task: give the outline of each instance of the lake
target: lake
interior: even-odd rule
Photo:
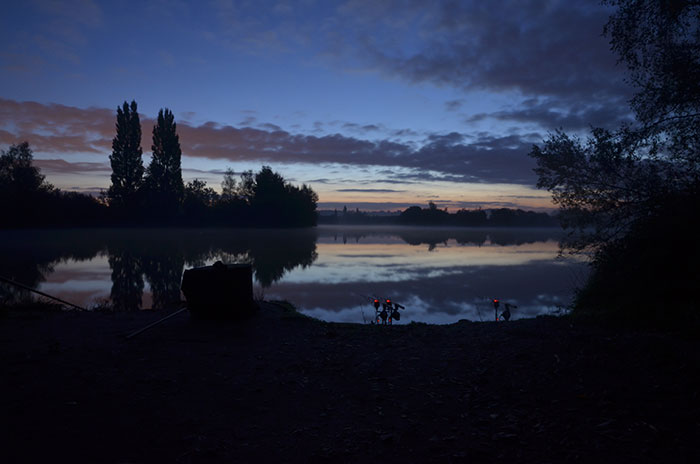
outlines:
[[[588,272],[584,260],[558,257],[559,229],[505,229],[348,226],[320,226],[313,229],[277,230],[238,229],[105,229],[0,231],[0,274],[47,293],[85,307],[107,302],[120,311],[174,307],[181,297],[179,289],[183,270],[220,261],[228,263],[245,262],[252,264],[256,297],[291,301],[302,313],[327,321],[368,322],[374,318],[373,298],[389,298],[403,305],[400,322],[452,323],[461,320],[494,320],[493,298],[518,306],[511,311],[514,319],[556,312],[570,303],[575,288],[582,285]],[[25,297],[25,293],[0,283],[0,298],[7,300]]]

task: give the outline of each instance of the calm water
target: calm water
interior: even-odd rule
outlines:
[[[359,322],[371,319],[374,311],[369,302],[372,297],[391,298],[406,307],[400,322],[452,323],[460,319],[493,320],[492,297],[517,305],[512,317],[519,318],[552,312],[570,303],[574,288],[582,284],[586,271],[585,263],[557,258],[559,229],[471,229],[324,226],[311,230],[84,230],[0,232],[0,274],[88,308],[106,300],[120,310],[134,310],[154,307],[169,307],[181,298],[179,287],[184,269],[211,264],[216,261],[253,263],[255,293],[267,299],[285,299],[294,303],[302,312],[324,320]],[[0,285],[0,297],[7,299],[24,296],[5,285]]]

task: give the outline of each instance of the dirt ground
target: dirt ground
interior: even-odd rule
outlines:
[[[0,459],[3,463],[56,461],[77,463],[340,462],[568,462],[615,463],[700,462],[700,341],[669,335],[604,329],[551,317],[496,323],[461,322],[447,326],[416,324],[389,327],[323,323],[271,304],[264,304],[258,314],[243,322],[192,321],[186,311],[129,340],[125,335],[166,315],[150,312],[113,314],[5,310],[0,315]]]

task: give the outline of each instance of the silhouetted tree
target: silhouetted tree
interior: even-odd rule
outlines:
[[[12,146],[6,151],[0,151],[0,202],[3,206],[3,210],[0,214],[0,226],[27,226],[38,225],[43,222],[47,207],[47,203],[50,195],[54,190],[53,186],[45,181],[45,177],[41,174],[39,169],[33,165],[33,153],[27,141]]]
[[[193,225],[210,224],[210,218],[208,213],[212,208],[219,198],[218,194],[211,188],[207,187],[205,182],[199,179],[195,179],[185,185],[183,208],[186,221]]]
[[[89,226],[104,225],[106,207],[90,196],[76,192],[63,192],[49,184],[38,168],[33,165],[33,153],[27,142],[12,146],[7,151],[0,151],[0,204],[4,205],[0,219],[0,227],[49,227],[72,226]]]
[[[45,192],[50,191],[54,188],[45,181],[45,176],[42,175],[37,167],[33,166],[33,153],[27,141],[17,144],[11,145],[7,151],[4,150],[0,151],[0,187],[4,193],[14,193],[18,195],[28,194],[34,192]]]
[[[151,213],[163,219],[173,217],[177,212],[183,199],[184,189],[181,171],[181,150],[173,113],[168,109],[160,109],[156,124],[153,129],[152,159],[146,172],[145,183],[147,201]]]
[[[571,232],[564,246],[577,250],[589,247],[597,248],[625,237],[637,221],[666,207],[668,198],[700,194],[700,35],[698,29],[700,6],[699,2],[654,0],[608,0],[618,8],[606,26],[606,32],[610,35],[612,48],[629,68],[630,81],[638,90],[632,102],[638,124],[634,127],[624,127],[615,132],[596,127],[585,142],[559,131],[548,138],[541,147],[534,147],[531,154],[537,161],[538,186],[552,191],[555,203],[560,206],[563,225]]]
[[[228,186],[233,188],[233,190],[227,190],[227,194],[228,194],[242,201],[248,206],[252,204],[255,193],[256,182],[252,169],[241,173],[239,182],[235,184],[235,179],[231,178],[227,180],[226,174],[224,179]],[[233,174],[233,170],[228,170],[227,174]]]
[[[471,210],[461,209],[455,213],[455,225],[476,227],[485,226],[488,222],[488,218],[486,212],[480,209],[475,210]]]
[[[107,224],[108,212],[107,206],[91,196],[77,192],[65,192],[58,189],[54,189],[46,200],[46,211],[40,225],[46,226],[89,227],[102,226]]]
[[[151,307],[154,309],[175,308],[179,305],[181,299],[180,288],[184,266],[184,260],[181,250],[167,248],[174,248],[171,244],[160,241],[157,247],[149,249],[147,253],[141,260],[141,264],[145,277],[149,284],[152,294],[152,303]]]
[[[518,216],[517,211],[511,209],[505,208],[500,208],[492,210],[489,220],[489,225],[499,227],[511,227],[519,225],[517,220]]]
[[[231,168],[227,168],[224,174],[223,180],[221,184],[222,192],[221,196],[222,200],[230,200],[238,197],[239,194],[238,185],[235,178],[235,172]]]
[[[141,309],[144,284],[141,267],[138,257],[134,255],[132,251],[126,248],[120,249],[110,248],[108,261],[111,271],[112,286],[110,297],[114,309],[120,311],[131,311]]]
[[[693,133],[696,142],[700,123],[700,2],[688,0],[609,0],[605,2],[618,8],[604,29],[611,39],[612,49],[628,67],[630,81],[638,90],[631,103],[638,121],[643,124],[646,134],[664,132],[668,137],[662,142],[669,147],[669,155],[680,160],[690,157],[690,161],[697,166],[699,155],[698,146],[688,140],[688,135]]]
[[[132,101],[129,106],[125,100],[122,108],[117,108],[116,135],[113,140],[110,161],[112,170],[111,185],[108,191],[108,196],[111,206],[118,208],[135,208],[138,202],[137,195],[142,183],[142,179],[144,171],[141,144],[141,127],[136,102]]]
[[[624,237],[635,221],[662,206],[659,202],[673,186],[673,182],[666,182],[673,169],[669,162],[651,157],[648,152],[629,140],[630,135],[625,132],[616,134],[604,129],[596,128],[586,142],[559,131],[546,140],[541,147],[534,146],[530,154],[537,160],[538,187],[548,189],[553,195],[553,200],[560,208],[560,217],[563,227],[569,232],[562,244],[566,249],[581,250],[592,247],[596,248]]]
[[[268,166],[263,166],[261,170],[255,174],[250,171],[243,172],[240,176],[240,181],[236,184],[232,195],[236,198],[224,198],[219,204],[219,210],[229,218],[226,223],[236,222],[240,224],[277,227],[290,226],[295,227],[316,225],[316,207],[318,198],[315,192],[308,186],[297,187],[290,184],[279,174],[275,172]]]
[[[426,209],[415,206],[410,207],[401,213],[398,220],[400,224],[415,225],[447,225],[451,220],[449,213],[446,211],[438,209],[436,205],[431,201]]]
[[[537,161],[538,186],[552,191],[554,202],[559,205],[562,223],[569,233],[562,247],[576,251],[591,248],[595,253],[591,278],[577,300],[577,308],[588,311],[604,308],[631,320],[643,314],[646,320],[674,322],[682,319],[689,324],[700,321],[696,311],[677,317],[680,308],[699,305],[684,296],[690,282],[698,282],[700,251],[692,229],[681,226],[673,230],[674,237],[669,241],[664,224],[678,224],[668,212],[679,212],[679,205],[687,225],[700,219],[700,121],[700,3],[691,1],[641,0],[609,0],[618,8],[606,26],[613,49],[628,66],[631,83],[638,88],[631,105],[637,119],[636,124],[612,131],[595,127],[586,142],[558,131],[530,153]],[[650,288],[664,288],[662,292],[650,292]],[[686,245],[681,253],[677,243]]]

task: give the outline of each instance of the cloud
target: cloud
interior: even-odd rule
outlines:
[[[602,30],[612,9],[586,0],[518,0],[490,1],[466,0],[461,2],[443,1],[433,2],[430,7],[409,2],[402,23],[377,14],[378,9],[352,8],[355,39],[362,46],[357,54],[381,72],[415,83],[429,82],[466,91],[511,92],[527,97],[544,98],[541,107],[513,113],[509,117],[540,122],[550,128],[559,126],[586,127],[591,124],[615,123],[627,117],[631,89],[624,82],[624,68],[618,65]],[[446,110],[458,110],[463,101],[456,99],[446,102]],[[384,8],[391,4],[396,8],[396,2],[383,2]],[[495,116],[504,119],[509,115],[502,113]],[[549,108],[557,108],[556,112],[545,112]],[[342,53],[352,53],[347,48]]]
[[[445,107],[446,111],[456,111],[458,110],[464,105],[465,101],[464,99],[457,99],[453,100],[450,100],[445,102]]]
[[[357,201],[319,201],[318,206],[318,210],[342,210],[345,205],[351,210],[358,208],[363,211],[402,211],[412,206],[418,206],[427,207],[429,198],[425,198],[425,202],[403,202],[369,201],[365,202]],[[475,201],[464,201],[432,200],[442,208],[447,207],[451,211],[462,209],[467,209],[471,210],[480,208],[485,209],[510,208],[516,209],[523,208],[523,204],[518,202],[493,200]],[[551,212],[553,207],[542,206],[542,207],[528,205],[526,209],[534,211]]]
[[[518,90],[526,95],[618,95],[622,88],[619,81],[620,73],[606,39],[600,35],[612,9],[584,0],[511,0],[487,2],[470,0],[459,2],[443,1],[433,2],[431,7],[425,7],[422,1],[405,9],[406,20],[401,24],[367,9],[354,9],[354,26],[358,27],[357,38],[365,36],[363,50],[380,69],[415,82],[432,82],[463,89]],[[404,40],[410,33],[418,36],[420,40]],[[397,2],[383,2],[385,6]],[[420,29],[411,31],[410,25]]]
[[[92,162],[69,162],[62,159],[37,159],[33,163],[41,169],[43,173],[63,174],[72,173],[111,173],[111,168],[108,163]]]
[[[184,167],[181,171],[186,172],[198,174],[212,174],[220,176],[225,174],[226,173],[226,169],[211,169],[205,170],[188,167]],[[241,174],[239,173],[233,172],[235,173],[233,174]]]
[[[406,190],[381,189],[339,189],[335,191],[338,192],[347,192],[370,193],[399,193],[406,192]]]
[[[114,135],[116,116],[116,111],[102,108],[89,108],[85,109],[57,104],[42,104],[34,102],[19,102],[0,98],[0,144],[11,144],[27,140],[35,151],[54,153],[69,153],[84,152],[103,153],[111,149],[111,140]]]
[[[257,122],[257,118],[253,116],[246,116],[243,120],[239,122],[240,127],[241,126],[253,126]]]
[[[73,67],[81,63],[81,56],[89,44],[87,33],[95,30],[103,24],[103,13],[99,5],[92,0],[68,0],[64,1],[42,0],[30,0],[3,8],[3,15],[9,19],[4,28],[10,30],[3,41],[4,57],[9,58],[9,63],[1,66],[4,71],[56,72],[54,68],[50,71],[44,66],[50,62],[62,61]],[[34,22],[38,17],[40,22]]]
[[[281,131],[283,129],[279,126],[271,123],[263,123],[258,126],[262,129],[264,129],[272,132]]]
[[[370,132],[382,131],[386,131],[386,127],[382,124],[359,124],[350,122],[346,122],[342,124],[342,128],[349,131],[362,134]]]
[[[420,134],[419,133],[411,129],[400,129],[392,131],[391,135],[398,137],[413,136],[417,136]]]
[[[616,98],[611,96],[609,100],[604,104],[598,102],[572,101],[563,103],[562,99],[545,98],[539,99],[529,99],[509,109],[487,113],[479,113],[466,119],[465,122],[470,123],[490,119],[538,125],[542,127],[555,128],[562,128],[566,130],[585,130],[591,127],[616,127],[624,123],[632,122],[633,118],[626,97],[620,96]]]
[[[250,53],[290,53],[301,48],[315,52],[317,59],[326,60],[332,68],[376,72],[413,83],[430,83],[464,92],[481,91],[542,99],[542,107],[527,111],[509,110],[493,115],[497,119],[522,119],[531,114],[548,129],[561,126],[586,127],[591,124],[615,123],[627,117],[631,89],[623,80],[625,68],[617,65],[615,56],[610,50],[609,39],[602,35],[603,27],[612,11],[612,7],[587,0],[475,0],[422,2],[417,0],[386,0],[379,2],[349,0],[337,2],[321,9],[314,5],[299,5],[297,16],[280,21],[261,21],[252,8],[243,4],[223,3],[217,12],[226,26],[226,37]],[[464,107],[466,99],[456,98],[445,102],[446,111],[456,111]]]
[[[91,27],[97,27],[102,24],[103,14],[100,7],[92,0],[68,0],[64,1],[42,0],[31,0],[29,3],[36,9],[41,12],[54,18],[59,18],[64,21],[80,25]]]
[[[319,57],[336,57],[345,69],[361,63],[374,69],[415,82],[430,82],[462,89],[517,90],[526,95],[617,95],[625,89],[619,78],[623,70],[618,67],[602,29],[612,11],[612,7],[587,0],[495,0],[487,2],[476,0],[451,1],[387,0],[376,2],[347,0],[328,3],[324,9],[313,3],[295,5],[295,17],[274,18],[261,16],[257,4],[222,1],[215,3],[215,13],[224,26],[224,38],[250,53],[252,47],[265,53],[292,51],[300,47],[315,48]]]
[[[408,168],[408,172],[398,172],[392,180],[416,181],[489,182],[534,184],[535,179],[532,170],[534,162],[526,155],[532,143],[540,138],[536,133],[499,136],[483,133],[466,135],[454,132],[446,134],[430,134],[419,146],[383,139],[373,141],[335,134],[321,136],[294,134],[278,129],[270,130],[248,127],[239,128],[210,121],[198,126],[178,122],[178,131],[184,156],[233,162],[248,161],[275,163],[341,164],[355,166],[358,170],[363,166],[375,166]],[[44,104],[0,99],[0,143],[8,145],[23,140],[28,140],[35,151],[45,153],[96,153],[105,155],[111,152],[111,141],[114,136],[115,111],[101,108],[78,108],[55,104]],[[142,146],[148,148],[153,119],[141,115],[143,139]]]

